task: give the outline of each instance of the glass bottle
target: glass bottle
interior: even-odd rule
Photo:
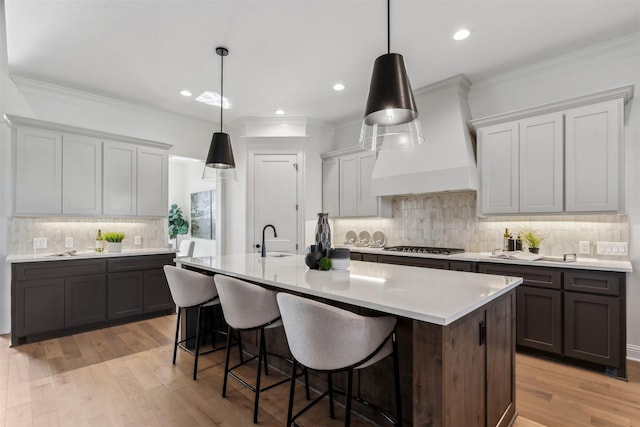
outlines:
[[[503,249],[504,251],[508,251],[509,249],[509,242],[510,236],[508,228],[505,228],[505,230],[503,242]]]
[[[100,253],[104,251],[104,241],[100,229],[98,229],[97,238],[96,236],[95,245],[95,251]]]

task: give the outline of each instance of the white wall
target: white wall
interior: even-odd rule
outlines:
[[[10,153],[10,141],[8,128],[2,123],[0,126],[0,301],[9,302],[11,297],[10,289],[9,270],[4,262],[7,255],[7,245],[8,227],[7,229],[9,186],[10,179],[9,172],[11,170]],[[5,104],[6,90],[8,79],[8,71],[6,37],[6,31],[4,7],[4,1],[0,0],[0,119],[5,112]],[[0,334],[8,333],[10,330],[10,310],[6,309],[7,303],[0,307]]]
[[[204,166],[204,162],[197,162],[173,160],[170,159],[169,166],[169,189],[168,193],[169,207],[175,203],[182,209],[184,218],[189,222],[191,217],[190,210],[190,194],[198,192],[212,190],[216,190],[216,182],[202,181],[202,174]],[[212,256],[217,253],[216,246],[216,240],[195,238],[191,236],[191,224],[188,235],[179,235],[179,240],[187,239],[191,239],[195,241],[194,256]]]
[[[306,136],[283,134],[280,138],[274,132],[274,127],[265,125],[264,121],[259,122],[265,127],[262,134],[253,118],[234,122],[227,130],[231,136],[236,166],[237,180],[220,183],[225,196],[223,201],[226,218],[225,217],[223,233],[230,237],[225,240],[225,253],[244,253],[250,250],[247,246],[247,212],[251,207],[247,197],[247,160],[249,150],[258,149],[276,152],[284,150],[304,153],[304,160],[302,181],[304,198],[302,202],[305,223],[304,232],[304,245],[312,244],[317,212],[321,212],[322,202],[322,162],[319,154],[331,150],[333,146],[333,128],[311,120],[306,120]],[[273,119],[268,123],[287,124],[287,119]],[[251,137],[245,137],[246,129],[251,129]],[[300,119],[293,119],[298,126]]]

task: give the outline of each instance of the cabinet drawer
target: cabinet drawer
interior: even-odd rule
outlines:
[[[350,258],[351,260],[362,261],[362,253],[350,251]]]
[[[570,291],[609,295],[617,296],[620,295],[620,285],[624,279],[618,274],[608,272],[580,271],[564,271],[564,289]]]
[[[415,266],[428,268],[445,269],[449,269],[449,261],[447,260],[412,257],[399,256],[385,255],[378,255],[378,262],[383,263],[411,266]]]
[[[373,254],[369,254],[364,253],[361,255],[361,259],[362,261],[373,262],[378,262],[378,255]]]
[[[483,264],[479,264],[478,272],[488,274],[503,275],[521,277],[523,278],[523,285],[543,288],[556,289],[561,289],[561,271],[553,268],[539,267],[518,266],[495,264]]]
[[[449,269],[453,271],[474,272],[475,272],[476,268],[475,263],[471,262],[459,261],[450,261],[449,265],[450,265]]]
[[[170,254],[166,255],[155,255],[133,256],[108,259],[108,273],[128,271],[135,271],[160,268],[168,264],[173,265],[173,259],[175,258],[175,254]]]
[[[84,259],[80,260],[68,260],[22,263],[13,264],[13,269],[12,273],[13,279],[17,281],[43,279],[92,274],[98,274],[106,272],[106,260],[102,259]]]

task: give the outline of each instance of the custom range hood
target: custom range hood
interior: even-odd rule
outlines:
[[[478,179],[474,146],[467,124],[471,117],[468,105],[468,93],[471,83],[464,75],[458,75],[448,79],[425,87],[415,91],[415,98],[423,131],[425,142],[412,148],[396,150],[379,151],[372,175],[372,193],[377,196],[432,193],[455,191],[478,190]]]

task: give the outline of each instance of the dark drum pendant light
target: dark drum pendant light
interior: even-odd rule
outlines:
[[[205,165],[205,169],[203,175],[203,179],[207,179],[210,175],[206,168],[221,169],[231,169],[235,168],[235,163],[232,149],[230,136],[223,132],[223,109],[224,99],[223,92],[224,88],[223,83],[223,69],[224,71],[223,60],[229,53],[228,49],[223,47],[217,47],[216,52],[221,58],[221,80],[220,103],[220,132],[214,132],[212,138]],[[219,176],[224,178],[224,175]]]
[[[374,151],[388,149],[408,148],[422,143],[424,139],[420,123],[418,119],[418,113],[402,55],[395,53],[390,53],[390,0],[387,0],[387,19],[388,53],[377,58],[374,64],[365,114],[360,135],[360,146],[365,149]]]

